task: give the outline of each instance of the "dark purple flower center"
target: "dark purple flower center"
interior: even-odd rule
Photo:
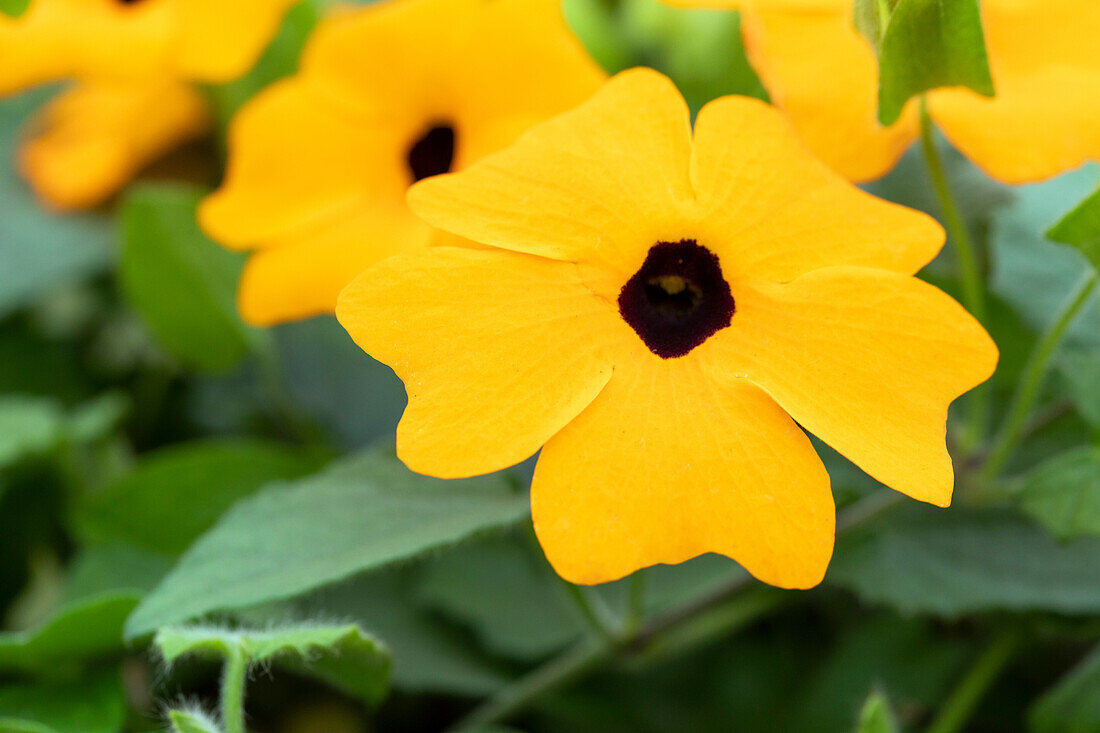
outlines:
[[[717,256],[691,238],[676,242],[659,242],[650,249],[642,266],[623,286],[618,299],[620,314],[653,353],[666,359],[684,356],[716,332],[729,326],[735,310],[735,303],[728,284],[723,277]]]
[[[414,182],[433,176],[449,172],[454,159],[456,137],[454,127],[446,123],[435,123],[428,128],[426,132],[413,143],[407,154],[407,163]]]

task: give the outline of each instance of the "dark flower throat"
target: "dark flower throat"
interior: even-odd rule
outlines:
[[[412,144],[407,154],[407,163],[414,182],[433,176],[449,172],[453,163],[455,148],[455,131],[452,125],[444,123],[435,123]]]
[[[717,256],[691,238],[676,242],[659,242],[650,249],[642,266],[623,286],[618,299],[620,313],[652,352],[665,359],[684,356],[716,332],[729,326],[735,310],[735,303],[728,284],[723,277]]]

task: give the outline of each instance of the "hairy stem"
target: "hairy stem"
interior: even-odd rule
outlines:
[[[244,694],[249,660],[243,651],[235,648],[227,657],[221,684],[221,707],[223,724],[227,733],[246,733],[244,713]]]
[[[920,107],[920,119],[921,145],[928,173],[938,201],[955,254],[963,288],[963,302],[968,311],[980,322],[985,323],[986,319],[983,280],[977,249],[956,200],[935,143],[934,132],[926,101],[922,99]],[[987,385],[980,385],[970,392],[966,429],[961,441],[963,448],[968,452],[981,443],[986,429],[990,407],[989,391]]]
[[[1094,271],[1083,279],[1069,298],[1058,317],[1045,330],[1029,356],[1010,404],[1009,410],[995,439],[982,470],[982,477],[988,481],[996,477],[1008,460],[1019,441],[1038,397],[1051,360],[1071,323],[1095,290],[1098,283],[1098,275]]]

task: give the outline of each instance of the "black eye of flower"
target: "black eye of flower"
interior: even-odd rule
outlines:
[[[431,126],[410,148],[407,155],[407,163],[414,181],[449,172],[453,163],[455,148],[455,131],[453,125],[442,123]]]
[[[735,305],[728,283],[724,280],[717,256],[691,238],[676,242],[659,242],[650,249],[642,266],[623,286],[618,299],[620,313],[652,352],[665,359],[683,356],[699,345],[716,332],[730,325]]]

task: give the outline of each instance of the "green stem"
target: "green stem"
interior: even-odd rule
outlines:
[[[604,621],[603,614],[598,612],[582,587],[563,580],[563,584],[569,592],[571,597],[589,625],[601,639],[609,643],[615,641],[618,637],[609,624]]]
[[[616,646],[605,641],[591,638],[582,642],[506,688],[461,720],[452,730],[474,730],[508,718],[524,708],[547,691],[561,687],[580,677],[613,654]]]
[[[921,145],[926,165],[955,253],[963,287],[963,303],[970,313],[980,322],[985,323],[986,319],[982,274],[976,247],[956,201],[935,142],[934,132],[926,101],[922,99],[920,107],[920,121]],[[982,384],[971,391],[966,430],[962,440],[963,448],[968,452],[981,443],[987,425],[990,406],[988,387]]]
[[[227,733],[246,733],[244,713],[244,693],[249,660],[241,649],[233,649],[228,655],[223,673],[221,688],[221,707],[223,724]]]
[[[619,639],[591,637],[521,678],[484,703],[455,725],[452,731],[468,730],[505,720],[526,707],[543,695],[577,680],[604,661],[618,655],[641,657],[650,654],[665,656],[682,651],[718,634],[741,628],[774,608],[790,595],[770,588],[760,589],[758,593],[743,593],[752,583],[751,577],[744,573],[721,588],[650,622],[634,632],[624,633]],[[842,511],[837,520],[837,535],[854,529],[899,503],[897,492],[885,491],[870,495]]]
[[[1098,275],[1093,271],[1082,280],[1056,320],[1048,326],[1036,344],[1023,371],[1006,416],[990,450],[982,471],[982,477],[987,481],[994,479],[1007,462],[1018,442],[1037,399],[1051,360],[1065,333],[1077,314],[1089,299],[1098,284]]]
[[[1023,634],[1018,627],[1012,626],[999,634],[983,651],[975,661],[945,703],[927,730],[927,733],[955,733],[962,730],[977,706],[1006,666],[1023,641]]]

